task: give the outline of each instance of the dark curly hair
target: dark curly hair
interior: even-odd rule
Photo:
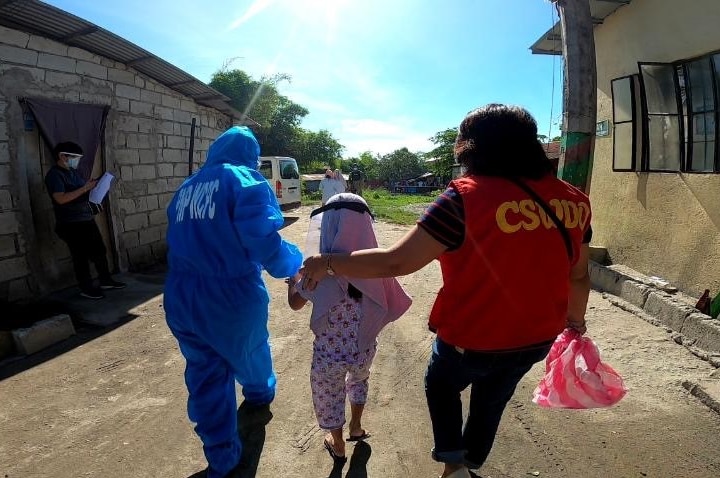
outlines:
[[[468,175],[511,177],[523,177],[533,179],[538,179],[554,171],[553,164],[548,158],[537,136],[537,123],[529,112],[521,107],[498,104],[489,104],[468,113],[460,125],[454,149],[456,161],[465,167]]]

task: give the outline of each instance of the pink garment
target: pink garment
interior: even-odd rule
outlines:
[[[359,331],[358,343],[360,348],[366,348],[372,344],[384,326],[397,319],[408,310],[412,301],[399,283],[396,278],[362,279],[328,276],[319,282],[314,292],[298,288],[301,295],[313,303],[310,327],[317,336],[327,329],[327,312],[347,295],[348,282],[362,293],[362,320]],[[345,253],[378,247],[371,216],[367,213],[361,213],[347,209],[327,210],[322,213],[318,251],[305,250],[307,254],[319,253]],[[357,202],[367,205],[363,198],[352,193],[343,193],[331,197],[327,204],[339,201],[348,202]],[[313,235],[312,222],[309,236]]]

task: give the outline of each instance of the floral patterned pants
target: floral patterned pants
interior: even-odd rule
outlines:
[[[366,404],[370,369],[376,350],[376,346],[359,352],[357,337],[361,317],[360,303],[352,299],[346,299],[329,311],[328,330],[316,336],[310,377],[313,402],[319,426],[323,429],[330,430],[341,428],[345,422],[345,402],[347,396],[351,404]]]

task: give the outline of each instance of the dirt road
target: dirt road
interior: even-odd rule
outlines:
[[[0,382],[0,477],[13,478],[137,477],[184,478],[205,467],[200,445],[185,414],[184,362],[164,322],[160,296],[139,308],[138,318],[97,339],[45,363]],[[668,339],[667,333],[611,305],[596,293],[592,295],[588,316],[589,333],[600,344],[604,358],[623,374],[631,391],[621,404],[609,410],[581,411],[551,411],[540,409],[529,400],[542,371],[538,366],[523,381],[504,416],[497,442],[481,476],[494,478],[535,476],[560,478],[653,477],[683,477],[708,478],[720,476],[720,456],[716,442],[720,433],[720,418],[689,395],[681,386],[681,380],[706,378],[714,369]],[[407,315],[382,333],[373,371],[365,425],[373,434],[366,447],[359,447],[342,474],[331,475],[331,461],[322,446],[323,433],[317,428],[311,404],[308,378],[312,338],[308,325],[310,308],[294,313],[285,304],[285,284],[280,280],[269,280],[272,295],[271,326],[279,387],[257,477],[435,477],[439,468],[428,455],[432,442],[423,389],[423,376],[433,337],[426,329],[426,317],[440,282],[437,263],[401,280],[415,300]],[[282,231],[285,236],[303,246],[309,209],[300,209],[301,219]],[[407,228],[380,223],[377,227],[381,243],[387,246],[402,235]]]

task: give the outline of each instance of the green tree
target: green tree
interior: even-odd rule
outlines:
[[[278,92],[277,86],[280,82],[291,80],[288,75],[280,74],[255,80],[242,70],[234,69],[230,70],[226,65],[214,74],[208,84],[231,99],[230,105],[255,121],[260,125],[252,128],[262,147],[262,155],[292,155],[292,147],[302,118],[308,114],[308,110]]]
[[[283,96],[279,96],[276,110],[271,120],[269,128],[260,128],[258,140],[263,144],[263,155],[290,156],[294,156],[298,153],[294,147],[297,142],[297,138],[300,133],[300,124],[302,117],[308,114],[308,110]]]
[[[422,160],[419,154],[411,152],[406,147],[394,151],[381,157],[378,164],[378,179],[382,181],[388,181],[390,182],[418,177],[426,171]]]
[[[430,169],[438,178],[446,179],[452,177],[452,167],[455,162],[454,151],[454,146],[458,133],[456,128],[449,128],[442,131],[438,132],[429,140],[435,144],[435,148],[425,155],[429,158],[435,159],[435,161],[428,163]]]
[[[348,174],[354,164],[357,164],[359,168],[363,171],[367,180],[373,181],[378,179],[379,155],[375,155],[369,151],[365,151],[358,156],[345,159],[342,161],[341,166],[343,173]]]
[[[340,166],[342,152],[344,148],[332,135],[328,130],[321,130],[316,132],[298,128],[295,140],[293,156],[296,159],[301,170],[306,173],[318,172],[317,169],[322,169],[328,167],[334,169]]]

